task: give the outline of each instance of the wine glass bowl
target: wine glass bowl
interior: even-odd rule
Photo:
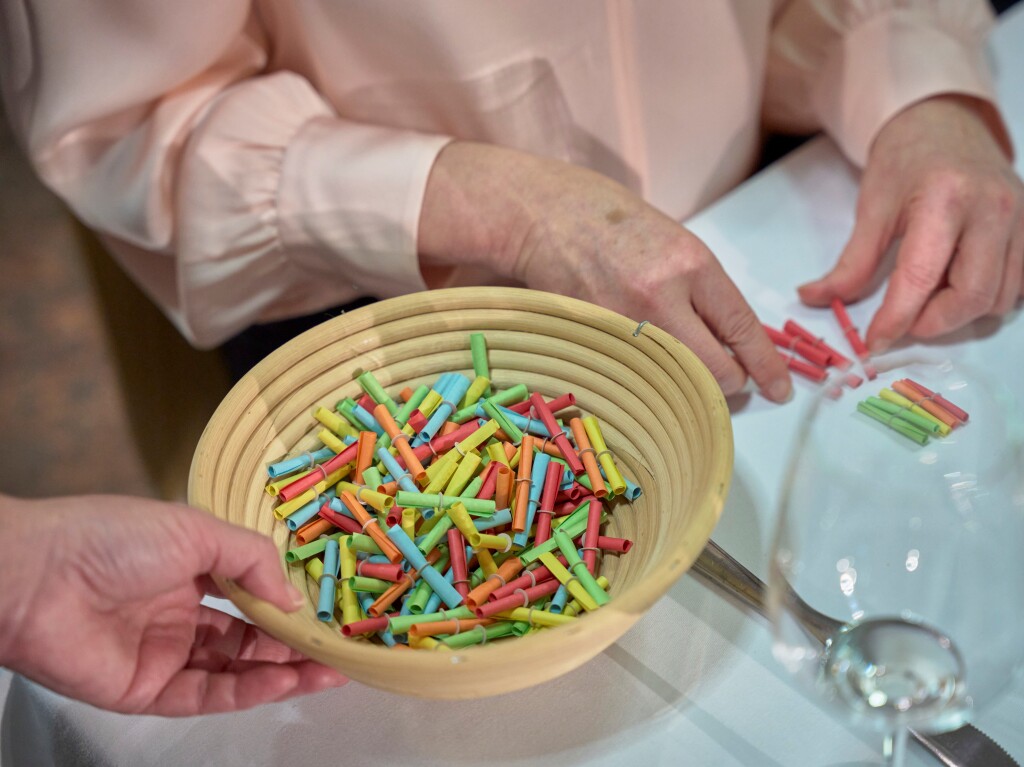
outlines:
[[[932,732],[953,729],[972,719],[978,708],[997,698],[1023,666],[1024,560],[1017,551],[1024,539],[1024,479],[1020,411],[1006,387],[977,370],[950,362],[916,362],[895,366],[864,386],[834,399],[824,393],[809,406],[787,471],[769,569],[769,607],[776,657],[850,722],[891,734],[911,727]],[[886,423],[859,412],[856,403],[907,377],[946,397],[969,414],[967,421],[921,445]]]

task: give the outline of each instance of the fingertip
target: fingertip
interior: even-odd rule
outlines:
[[[779,404],[783,404],[791,400],[793,396],[793,389],[791,379],[787,377],[774,380],[767,385],[763,391],[764,395],[770,400]]]
[[[290,612],[297,610],[304,606],[307,602],[307,597],[298,587],[291,583],[287,583],[287,596],[291,603],[291,605],[286,609]]]
[[[821,279],[803,284],[797,288],[797,292],[800,299],[804,304],[811,306],[820,306],[827,303],[825,284]]]

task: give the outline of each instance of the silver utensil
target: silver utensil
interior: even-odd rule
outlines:
[[[949,767],[1020,767],[1018,763],[987,735],[968,723],[955,730],[943,733],[927,734],[908,727],[911,735],[943,764]],[[760,615],[766,617],[766,587],[764,583],[710,539],[707,545],[691,570],[710,584],[720,589]],[[800,616],[801,623],[809,634],[823,643],[841,626],[839,622],[814,610],[791,591],[787,596],[794,614]]]

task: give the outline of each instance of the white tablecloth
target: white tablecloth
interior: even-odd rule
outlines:
[[[764,625],[689,576],[685,577],[620,641],[572,675],[526,691],[475,702],[433,702],[408,699],[355,684],[315,696],[240,713],[182,720],[112,715],[62,698],[16,677],[11,683],[0,738],[3,767],[56,764],[141,765],[413,764],[418,765],[597,765],[840,766],[880,763],[878,738],[848,729],[808,698],[771,658],[770,636]],[[762,173],[687,224],[708,243],[766,323],[778,325],[788,317],[831,337],[836,330],[830,312],[804,309],[796,299],[795,286],[824,272],[835,260],[851,228],[858,177],[828,140],[816,139]],[[798,380],[795,401],[779,408],[753,396],[734,402],[735,472],[728,503],[713,539],[762,576],[784,461],[813,385]],[[1019,312],[1001,327],[980,322],[940,346],[964,361],[984,362],[1024,397],[1024,320]],[[1017,80],[1024,71],[1024,7],[1004,16],[992,42],[1003,104],[1018,147],[1024,147],[1024,91]],[[977,724],[1024,763],[1024,684],[1018,683],[1008,698],[982,715]],[[877,296],[850,308],[855,323],[863,327],[881,298]],[[938,764],[914,746],[910,764]],[[993,591],[993,609],[1020,608],[1001,604]]]

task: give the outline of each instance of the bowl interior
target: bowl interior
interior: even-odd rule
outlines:
[[[323,323],[272,353],[232,389],[208,424],[193,459],[189,491],[190,502],[226,520],[270,535],[282,553],[292,545],[287,529],[273,517],[273,500],[264,490],[267,463],[318,446],[313,408],[362,394],[355,376],[370,369],[388,392],[433,381],[444,371],[472,372],[468,335],[479,331],[486,336],[492,383],[498,390],[520,383],[548,398],[572,391],[580,414],[598,417],[609,447],[624,474],[644,491],[634,502],[616,501],[605,533],[635,541],[628,555],[604,557],[601,572],[611,579],[611,603],[571,624],[513,640],[451,652],[400,652],[341,636],[336,624],[321,623],[315,616],[316,587],[299,566],[288,568],[289,578],[315,598],[297,613],[285,614],[226,581],[219,585],[256,624],[288,644],[368,685],[425,698],[469,698],[511,691],[545,681],[581,665],[624,633],[695,560],[711,533],[723,506],[732,470],[732,436],[727,406],[712,375],[683,344],[648,323],[634,336],[638,323],[598,307],[552,294],[511,288],[463,288],[415,294],[379,302]]]

